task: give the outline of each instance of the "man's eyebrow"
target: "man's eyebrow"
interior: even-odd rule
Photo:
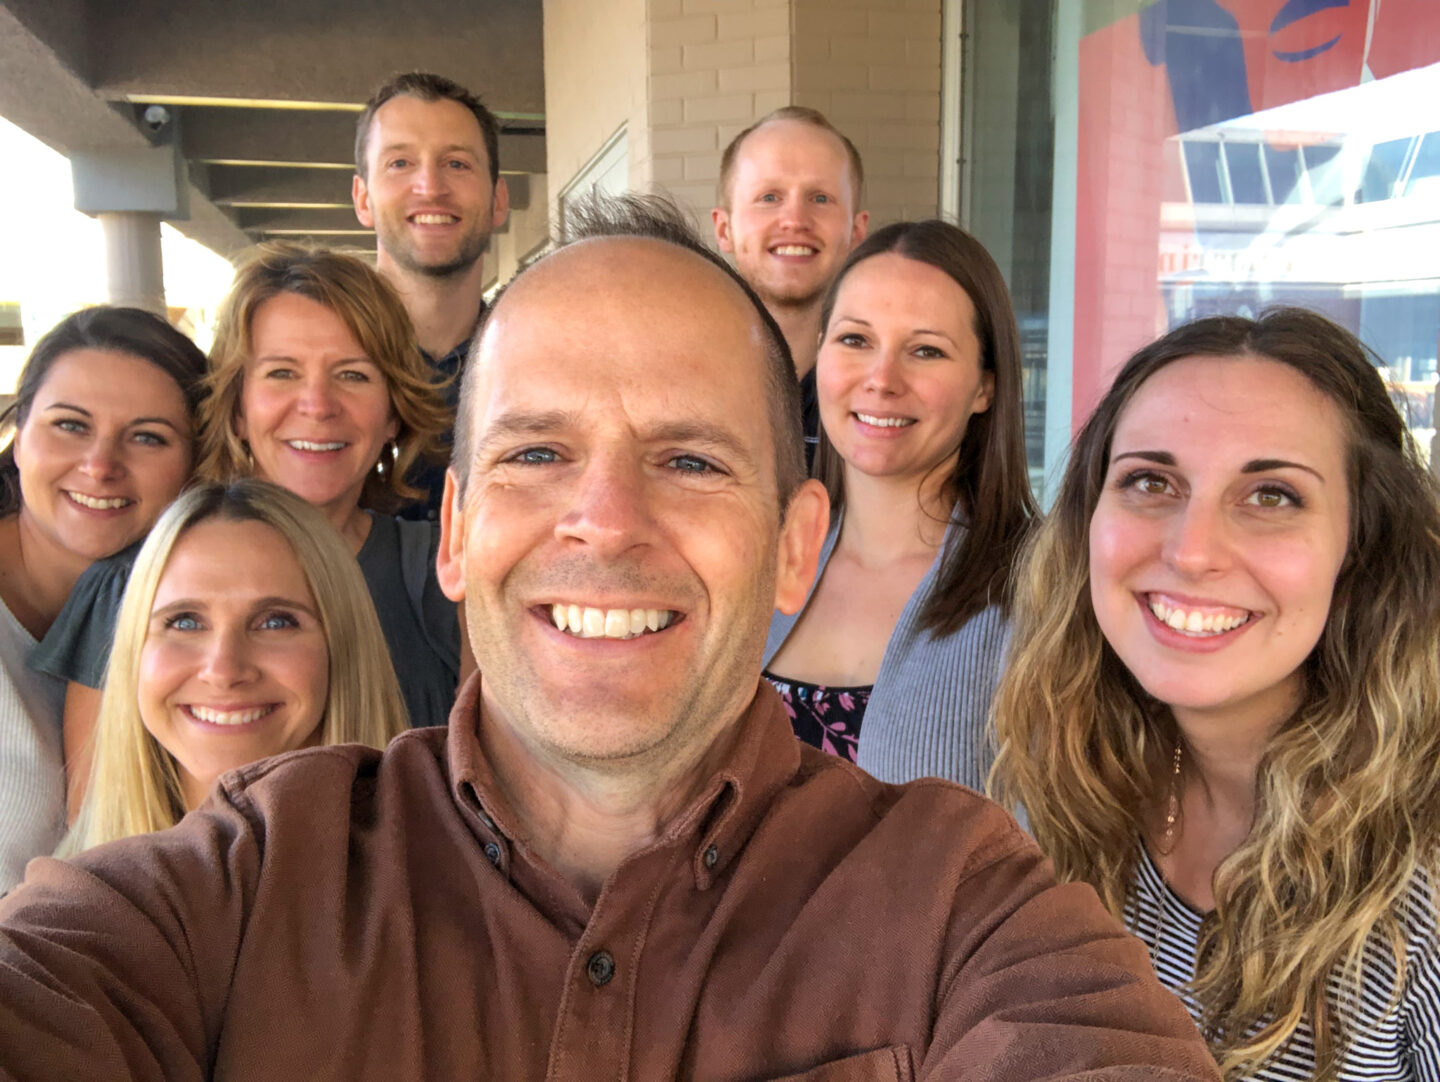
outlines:
[[[738,464],[751,469],[755,468],[755,459],[749,448],[732,432],[721,425],[709,422],[693,420],[685,420],[657,425],[645,433],[646,442],[687,444],[713,447],[722,452]]]
[[[416,148],[417,144],[413,141],[401,141],[385,144],[379,148],[378,154],[382,155],[399,151],[410,152]],[[444,154],[463,152],[474,157],[478,156],[478,151],[470,145],[461,143],[452,143],[439,148],[437,153]]]
[[[576,414],[562,410],[513,410],[499,415],[488,424],[476,444],[476,453],[480,452],[497,443],[518,436],[530,436],[548,434],[574,425],[577,421]]]

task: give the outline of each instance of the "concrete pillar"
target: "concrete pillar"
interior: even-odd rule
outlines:
[[[165,315],[160,224],[162,220],[188,217],[188,186],[185,181],[184,164],[172,126],[169,139],[156,146],[90,148],[73,151],[70,157],[76,209],[93,216],[101,222],[106,248],[108,301],[113,304],[130,305]]]
[[[166,311],[161,250],[160,214],[146,212],[118,211],[97,213],[103,231],[106,250],[108,302],[112,304],[142,308],[164,316]]]

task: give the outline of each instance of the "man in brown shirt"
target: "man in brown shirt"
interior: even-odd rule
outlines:
[[[796,388],[781,335],[752,294],[660,210],[602,211],[586,239],[562,248],[519,277],[491,312],[468,369],[444,514],[441,581],[465,610],[481,673],[464,687],[447,730],[412,730],[381,753],[351,746],[295,752],[227,775],[205,806],[173,830],[96,849],[72,862],[36,861],[26,884],[0,903],[0,1078],[541,1079],[1219,1079],[1181,1004],[1158,986],[1143,948],[1105,914],[1088,886],[1057,886],[1033,844],[997,806],[941,780],[893,787],[794,741],[779,700],[757,677],[770,609],[801,604],[828,517],[822,488],[801,478]]]

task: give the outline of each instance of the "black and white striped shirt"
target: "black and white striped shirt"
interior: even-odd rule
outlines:
[[[1405,944],[1406,972],[1397,1005],[1390,1004],[1395,969],[1388,946],[1374,938],[1366,951],[1359,997],[1353,996],[1354,984],[1332,976],[1329,987],[1342,1032],[1352,1040],[1343,1055],[1338,1076],[1341,1082],[1420,1080],[1424,1082],[1440,1082],[1440,959],[1436,933],[1436,912],[1429,878],[1420,873],[1401,902],[1399,916]],[[1196,950],[1203,915],[1184,902],[1168,887],[1143,847],[1135,882],[1127,899],[1124,917],[1127,926],[1148,948],[1161,983],[1177,993],[1198,1022],[1199,1006],[1182,988],[1195,976]],[[1302,1023],[1284,1051],[1244,1078],[1261,1082],[1296,1082],[1312,1078],[1314,1071],[1313,1033],[1308,1023]]]

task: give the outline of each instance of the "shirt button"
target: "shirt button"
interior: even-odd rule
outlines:
[[[714,868],[719,859],[718,847],[712,844],[703,852],[703,862],[706,868]]]
[[[484,847],[484,852],[486,856],[494,866],[499,867],[501,860],[501,851],[499,846],[494,842],[488,842]]]
[[[601,950],[591,955],[587,963],[586,970],[587,975],[594,985],[598,987],[605,985],[613,978],[615,970],[615,964],[612,956],[607,951]]]

